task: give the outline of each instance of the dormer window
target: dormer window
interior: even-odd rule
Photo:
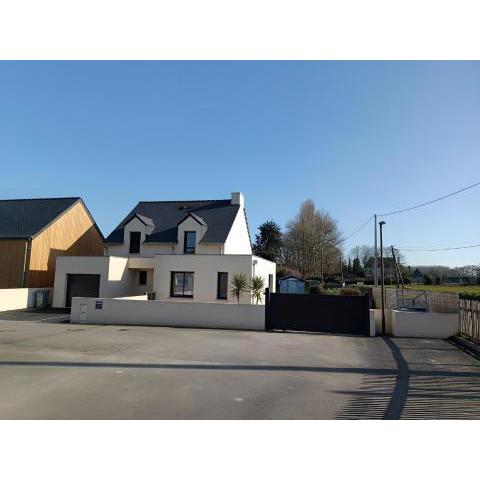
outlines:
[[[141,232],[137,231],[131,231],[130,234],[130,240],[129,253],[134,254],[140,253]]]
[[[196,238],[196,232],[194,231],[185,231],[184,236],[184,254],[195,254]]]

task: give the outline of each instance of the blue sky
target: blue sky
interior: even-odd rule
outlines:
[[[308,197],[338,220],[340,230],[349,235],[375,212],[391,211],[435,198],[480,180],[480,62],[231,62],[0,62],[0,199],[81,195],[106,235],[139,200],[228,198],[231,191],[244,191],[252,236],[260,222],[273,218],[283,226],[295,215],[301,202]],[[480,243],[480,187],[419,210],[387,218],[384,243],[406,246],[453,246]],[[406,258],[412,263],[457,265],[480,262],[480,248],[459,251],[408,253]],[[347,252],[355,243],[372,243],[372,224],[345,243]]]

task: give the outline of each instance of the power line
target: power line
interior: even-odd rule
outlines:
[[[456,250],[473,248],[480,247],[480,243],[475,245],[463,246],[445,248],[433,249],[415,249],[401,248],[402,251],[415,252],[432,252],[441,251]]]
[[[426,206],[439,201],[455,195],[480,185],[480,181],[475,183],[456,191],[435,199],[410,207],[404,209],[386,213],[380,214],[377,216],[388,216],[409,211]]]
[[[343,237],[343,241],[345,241],[360,231],[366,226],[367,226],[374,217],[373,214],[370,218],[357,229],[344,238]]]
[[[452,247],[453,248],[451,243],[447,244],[443,243],[442,244],[422,245],[406,245],[408,246],[402,245],[398,246],[395,248],[411,250],[414,249],[427,249],[432,248],[439,249],[448,248]],[[477,240],[475,239],[473,240],[464,241],[458,242],[454,242],[454,246],[459,246],[468,245]]]

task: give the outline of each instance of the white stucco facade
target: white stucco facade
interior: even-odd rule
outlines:
[[[128,257],[105,256],[101,257],[97,256],[88,257],[72,256],[57,257],[53,299],[52,305],[59,308],[64,307],[66,298],[68,274],[88,274],[100,276],[100,281],[99,296],[107,298],[112,298],[144,294],[151,289],[153,282],[153,271],[150,271],[147,276],[147,285],[139,285],[138,280],[138,269],[128,268]]]
[[[215,237],[208,237],[209,225],[200,215],[186,213],[176,225],[176,240],[170,243],[152,242],[146,241],[154,229],[149,219],[134,215],[123,225],[123,242],[107,244],[107,255],[102,257],[59,257],[57,261],[53,300],[53,307],[65,307],[69,279],[69,275],[82,274],[100,275],[99,298],[115,298],[155,293],[155,300],[193,302],[237,303],[231,292],[231,282],[235,273],[244,273],[249,282],[254,275],[263,277],[265,288],[270,287],[274,292],[276,281],[276,267],[274,263],[253,255],[244,205],[243,195],[238,192],[231,195],[231,205],[226,201],[228,207],[236,210],[235,217],[231,216],[228,230],[224,230],[224,242],[217,242]],[[186,272],[193,287],[193,294],[186,296],[172,295],[172,275],[176,272]],[[185,232],[195,232],[195,253],[184,253]],[[130,253],[130,232],[140,232],[140,242],[139,253]],[[227,298],[219,298],[219,273],[222,273],[223,286],[227,282]],[[242,293],[240,304],[253,304],[250,292]],[[140,272],[146,272],[146,284],[140,284]],[[218,225],[212,227],[215,231]]]
[[[276,279],[275,274],[276,264],[252,255],[158,255],[154,259],[154,275],[153,288],[156,300],[187,301],[233,303],[237,303],[237,299],[230,292],[232,279],[235,273],[244,273],[249,281],[254,274],[263,278],[265,287],[269,287],[269,277],[274,289]],[[193,298],[171,297],[171,278],[172,272],[193,272]],[[228,274],[228,286],[227,299],[217,299],[217,281],[219,272]],[[249,293],[242,293],[239,303],[246,304],[253,303]]]

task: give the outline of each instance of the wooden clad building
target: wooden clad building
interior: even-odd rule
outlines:
[[[56,257],[62,255],[104,255],[103,236],[81,198],[80,197],[65,198],[0,200],[0,288],[43,287],[52,287],[54,283]]]

